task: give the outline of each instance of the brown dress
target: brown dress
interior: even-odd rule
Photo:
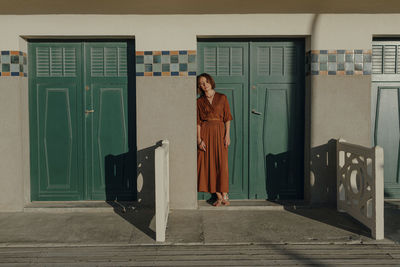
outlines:
[[[211,105],[205,95],[202,96],[197,99],[197,125],[201,125],[201,138],[204,142],[206,146],[206,151],[200,150],[198,147],[197,155],[198,192],[208,192],[212,193],[219,192],[228,192],[229,188],[228,157],[228,148],[224,147],[225,126],[225,122],[232,120],[232,116],[230,110],[228,101],[225,95],[216,92]]]

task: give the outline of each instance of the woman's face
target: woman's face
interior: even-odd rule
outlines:
[[[211,85],[205,77],[200,77],[199,82],[199,86],[201,90],[205,93],[211,90],[212,90],[212,86]]]

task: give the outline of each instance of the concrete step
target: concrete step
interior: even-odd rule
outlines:
[[[114,212],[114,208],[120,204],[122,209],[123,205],[117,202],[95,201],[41,201],[39,202],[34,202],[27,204],[24,208],[23,212],[49,212],[53,213],[64,212]]]
[[[222,210],[252,210],[281,211],[287,209],[305,208],[310,207],[303,201],[294,201],[276,202],[265,200],[230,200],[230,205],[228,206],[220,205],[222,206],[216,207],[212,206],[212,202],[204,200],[198,200],[198,209],[201,210],[217,210],[215,209]]]

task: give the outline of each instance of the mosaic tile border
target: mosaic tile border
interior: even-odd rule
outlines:
[[[27,55],[25,52],[19,51],[9,50],[5,50],[7,51],[1,51],[0,54],[0,76],[5,77],[5,76],[22,77],[27,77],[27,72],[28,68],[27,63]]]
[[[196,56],[196,50],[174,50],[172,51],[136,51],[136,76],[196,76],[197,67]]]
[[[306,74],[317,75],[371,75],[372,71],[372,50],[363,50],[359,49],[351,50],[337,49],[339,50],[312,50],[306,53]]]

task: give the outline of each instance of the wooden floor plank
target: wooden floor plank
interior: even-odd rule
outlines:
[[[341,264],[350,265],[398,265],[400,261],[400,245],[365,245],[361,244],[349,245],[309,245],[283,245],[253,245],[211,246],[207,245],[199,246],[127,246],[82,247],[14,248],[0,248],[0,266],[22,266],[26,265],[47,266],[92,266],[116,266],[120,265],[129,266],[175,266],[194,265],[198,266],[207,265],[255,266],[260,265],[266,266],[298,264],[303,265],[337,265]]]

